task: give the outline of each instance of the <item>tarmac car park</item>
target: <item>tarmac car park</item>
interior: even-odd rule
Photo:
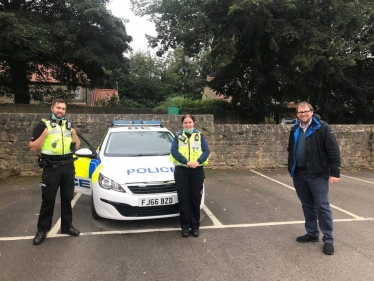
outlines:
[[[201,234],[199,238],[181,238],[179,217],[161,219],[122,221],[106,219],[94,220],[91,215],[90,198],[77,193],[72,203],[74,223],[82,233],[79,237],[71,237],[60,233],[60,201],[56,201],[53,229],[49,232],[46,241],[38,247],[32,245],[40,204],[40,188],[38,184],[40,177],[14,177],[0,180],[0,280],[52,280],[56,281],[75,280],[215,280],[288,280],[292,281],[309,280],[337,280],[341,281],[364,280],[373,280],[374,272],[373,262],[374,256],[374,211],[373,206],[374,170],[343,170],[341,182],[331,187],[330,200],[333,207],[336,253],[332,257],[322,254],[322,242],[301,244],[295,241],[295,237],[304,233],[304,221],[299,200],[293,188],[292,181],[286,169],[254,170],[231,169],[227,170],[206,169],[206,190],[205,205],[202,211],[205,217],[201,223]]]
[[[75,162],[76,174],[75,185],[75,192],[91,195],[91,215],[96,219],[100,217],[117,220],[133,220],[179,216],[178,201],[173,173],[175,168],[169,158],[171,144],[174,137],[170,131],[161,125],[161,121],[155,120],[114,120],[104,136],[102,142],[96,150],[80,135],[81,140],[87,143],[86,147],[75,151],[78,158]],[[201,206],[201,209],[204,205],[204,190]]]

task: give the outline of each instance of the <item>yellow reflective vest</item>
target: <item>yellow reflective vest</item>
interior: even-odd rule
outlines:
[[[178,140],[178,150],[181,155],[186,158],[188,162],[193,162],[197,161],[203,152],[202,150],[201,139],[201,133],[199,132],[195,133],[192,133],[190,138],[188,138],[184,132],[182,134],[178,133],[177,133],[176,137]],[[170,154],[170,160],[177,166],[188,166],[185,164],[183,164],[179,162]],[[208,159],[199,165],[202,166],[206,166],[208,163]]]
[[[63,155],[72,153],[70,146],[73,140],[72,138],[71,129],[67,129],[67,120],[62,120],[61,126],[54,122],[51,125],[51,120],[42,119],[43,123],[44,122],[48,130],[48,134],[41,148],[41,153],[48,155]]]

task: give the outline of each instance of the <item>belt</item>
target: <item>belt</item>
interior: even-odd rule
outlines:
[[[65,160],[56,161],[48,160],[50,161],[46,160],[46,162],[50,162],[49,161],[53,164],[51,165],[65,165],[73,163],[75,161],[72,159],[69,159]]]

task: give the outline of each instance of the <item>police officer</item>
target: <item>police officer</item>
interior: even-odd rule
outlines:
[[[66,110],[66,102],[62,99],[54,99],[51,107],[52,115],[49,120],[44,119],[38,123],[33,132],[29,146],[31,151],[41,150],[41,156],[39,160],[39,166],[43,168],[42,179],[40,184],[42,189],[42,202],[37,227],[37,233],[33,240],[33,245],[38,245],[43,242],[52,225],[52,220],[56,196],[58,189],[60,186],[61,208],[61,233],[68,234],[72,236],[79,236],[80,232],[72,226],[72,209],[71,204],[74,194],[74,187],[75,169],[73,161],[73,150],[79,149],[80,141],[76,132],[69,121],[64,118]]]
[[[194,129],[195,119],[192,115],[187,114],[182,117],[183,130],[176,133],[176,136],[173,141],[171,147],[171,153],[170,157],[175,166],[174,176],[177,190],[179,206],[181,227],[182,231],[182,237],[188,238],[190,228],[194,237],[199,237],[200,215],[200,208],[204,179],[205,177],[203,167],[208,164],[209,148],[203,136],[198,130]]]

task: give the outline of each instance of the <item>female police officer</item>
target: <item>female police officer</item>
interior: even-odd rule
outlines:
[[[200,208],[204,179],[205,177],[203,167],[208,164],[209,148],[203,136],[198,130],[194,129],[195,119],[192,115],[187,114],[182,117],[183,130],[176,133],[176,135],[171,146],[171,160],[175,166],[174,176],[177,190],[179,204],[181,228],[182,228],[182,237],[189,237],[189,229],[191,229],[194,237],[199,237],[200,215]]]
[[[77,236],[81,233],[72,226],[72,209],[71,204],[74,194],[74,184],[75,170],[73,160],[73,150],[79,148],[80,142],[76,132],[70,123],[64,118],[66,111],[66,102],[62,99],[55,99],[52,103],[51,109],[52,115],[49,120],[43,120],[36,125],[29,146],[32,151],[41,150],[42,157],[39,163],[43,170],[41,186],[42,188],[42,203],[37,226],[38,230],[36,235],[33,240],[33,245],[38,245],[42,243],[51,227],[56,195],[60,186],[61,208],[61,233],[65,233],[73,236]]]

